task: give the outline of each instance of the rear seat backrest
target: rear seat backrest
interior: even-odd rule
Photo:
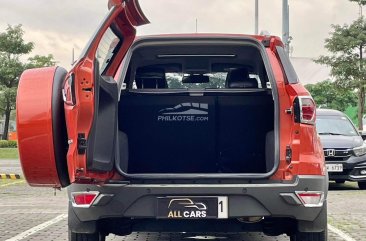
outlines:
[[[127,144],[129,156],[121,158],[121,162],[127,170],[126,160],[128,160],[128,173],[205,173],[228,172],[234,173],[247,172],[256,173],[265,171],[265,143],[266,134],[273,129],[273,125],[267,125],[273,122],[273,97],[265,92],[245,94],[245,96],[225,93],[205,96],[192,96],[176,94],[155,95],[123,92],[119,104],[119,117],[120,139],[125,143],[120,148],[125,155]],[[121,136],[122,131],[127,135]]]
[[[167,83],[165,75],[165,70],[160,68],[147,68],[141,67],[143,68],[138,68],[136,72],[135,82],[138,89],[160,89],[167,88]]]
[[[230,71],[229,71],[226,79],[226,83],[225,87],[228,88],[258,88],[258,83],[257,79],[249,77],[249,72],[247,68],[238,68],[234,69],[230,69]]]

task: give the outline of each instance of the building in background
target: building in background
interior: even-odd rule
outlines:
[[[308,84],[313,84],[326,80],[332,80],[331,73],[331,68],[324,65],[318,64],[313,61],[314,60],[310,58],[296,57],[291,57],[291,61],[295,69],[301,83],[305,85]]]

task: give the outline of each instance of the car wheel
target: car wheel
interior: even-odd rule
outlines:
[[[327,235],[327,231],[323,231],[323,232],[302,232],[297,232],[290,237],[290,241],[326,241],[328,240]]]
[[[358,182],[359,189],[364,190],[366,190],[366,182]]]
[[[345,180],[336,180],[335,182],[338,184],[344,184],[345,182]]]
[[[89,234],[77,233],[71,232],[69,229],[69,241],[105,241],[106,239],[105,235],[99,232],[97,233]]]

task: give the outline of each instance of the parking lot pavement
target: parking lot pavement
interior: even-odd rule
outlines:
[[[345,184],[340,184],[330,183],[330,196],[328,199],[328,211],[329,223],[333,226],[339,229],[344,231],[351,236],[356,240],[364,241],[366,236],[366,218],[365,220],[366,212],[366,191],[362,191],[358,189],[356,184],[348,182]]]
[[[0,241],[35,240],[59,241],[63,240],[67,240],[67,197],[66,190],[61,191],[57,191],[55,196],[53,190],[48,188],[32,188],[25,184],[24,180],[0,180]],[[366,191],[359,191],[356,185],[349,183],[344,184],[331,184],[331,190],[328,198],[329,218],[329,222],[332,226],[329,232],[329,241],[364,241],[366,234],[366,208]],[[290,239],[286,236],[276,237],[268,237],[258,233],[237,235],[233,234],[204,234],[200,235],[184,234],[135,233],[126,237],[116,237],[111,235],[106,240],[111,241],[168,241],[207,240],[212,239],[214,235],[220,238],[215,240],[246,241],[287,241]],[[2,171],[1,160],[0,162],[0,172]]]
[[[24,183],[20,183],[3,187],[0,180],[0,213],[2,216],[0,223],[0,240],[3,241],[7,240],[11,241],[20,240],[35,240],[60,241],[67,240],[67,220],[66,216],[67,210],[67,195],[65,190],[56,192],[56,196],[54,196],[54,190],[47,188],[33,188]],[[200,239],[210,239],[214,235],[226,240],[239,240],[243,241],[247,240],[254,241],[285,241],[289,240],[286,236],[280,237],[269,237],[259,234],[245,234],[240,236],[232,234],[221,235],[209,234],[204,235],[180,234],[135,233],[126,237],[118,237],[111,235],[106,239],[109,241],[168,241],[191,240],[193,236]],[[58,217],[62,218],[58,222],[52,223],[46,227],[41,225]]]
[[[18,160],[7,160],[1,159],[0,162],[0,175],[1,173],[10,174],[8,173],[23,175],[21,167]]]

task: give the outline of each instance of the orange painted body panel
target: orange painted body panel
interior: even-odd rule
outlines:
[[[314,125],[310,125],[297,123],[294,122],[294,130],[292,133],[293,137],[292,144],[293,155],[294,159],[293,161],[294,169],[297,169],[296,173],[303,175],[326,175],[326,171],[325,164],[324,155],[321,143],[315,127]],[[292,101],[298,96],[310,96],[310,93],[300,84],[295,84],[291,85],[287,85],[286,89]]]
[[[52,68],[34,69],[25,71],[20,78],[17,97],[17,121],[18,145],[21,163],[25,178],[31,186],[39,186],[60,187],[60,183],[56,167],[53,140],[52,113],[52,94],[53,80],[56,68]]]
[[[95,108],[95,75],[94,70],[95,68],[94,61],[97,49],[104,33],[113,22],[118,27],[120,32],[124,36],[123,43],[118,53],[110,65],[106,74],[111,76],[115,76],[120,66],[120,63],[135,39],[136,31],[133,26],[148,23],[148,21],[141,11],[137,0],[132,0],[125,6],[118,1],[110,1],[110,7],[112,12],[110,16],[100,29],[99,33],[93,41],[85,57],[77,63],[67,76],[70,76],[72,72],[75,76],[75,82],[76,104],[72,106],[65,104],[65,111],[68,137],[71,141],[67,155],[69,175],[71,182],[90,182],[101,183],[111,178],[117,174],[113,171],[109,172],[94,172],[87,169],[87,158],[86,153],[82,155],[78,154],[77,145],[78,133],[84,133],[87,140],[93,125]],[[136,19],[131,22],[131,13],[136,14]]]
[[[97,48],[104,34],[111,25],[123,36],[123,43],[118,52],[112,60],[104,74],[110,76],[119,76],[122,67],[121,64],[127,52],[135,40],[136,32],[135,27],[149,22],[142,12],[137,0],[131,0],[127,2],[123,0],[110,0],[108,5],[111,11],[105,21],[92,40],[85,55],[79,60],[68,74],[66,80],[74,75],[75,104],[65,103],[64,107],[69,145],[67,156],[67,166],[71,183],[102,183],[110,179],[122,178],[116,171],[104,172],[95,172],[88,170],[86,153],[82,154],[78,152],[78,134],[84,134],[87,141],[94,123],[96,91],[95,68],[95,63]],[[17,128],[19,140],[20,157],[25,176],[30,185],[60,187],[60,183],[55,162],[52,129],[52,84],[55,68],[43,68],[45,69],[29,70],[23,73],[19,85],[17,101]],[[309,96],[307,90],[300,84],[288,84],[276,52],[276,46],[284,46],[279,37],[235,34],[171,34],[158,36],[167,38],[222,37],[249,37],[260,41],[269,40],[269,46],[266,50],[275,79],[278,92],[279,103],[280,141],[280,163],[276,173],[270,178],[276,180],[291,180],[298,175],[326,175],[322,148],[314,125],[295,123],[294,114],[289,114],[285,111],[293,107],[294,100],[299,96]],[[292,161],[286,161],[286,150],[289,146],[292,151]]]
[[[272,177],[272,179],[281,180],[291,180],[297,175],[326,175],[324,158],[319,137],[318,137],[315,126],[311,125],[296,123],[294,119],[294,115],[287,114],[285,109],[293,108],[294,99],[298,96],[310,96],[309,92],[300,84],[286,84],[285,77],[276,55],[274,46],[271,46],[267,51],[276,81],[279,98],[280,126],[280,164],[278,170]],[[292,151],[292,158],[291,162],[286,162],[286,148],[288,145]],[[277,39],[273,39],[274,41],[278,41]],[[278,43],[274,43],[274,45],[278,45]]]
[[[138,0],[131,0],[127,1],[123,0],[109,0],[108,5],[109,10],[113,7],[119,7],[119,8],[123,7],[123,3],[125,3],[125,8],[127,9],[126,14],[127,17],[129,21],[128,22],[133,26],[138,26],[150,23],[149,21],[144,14],[141,8]]]

